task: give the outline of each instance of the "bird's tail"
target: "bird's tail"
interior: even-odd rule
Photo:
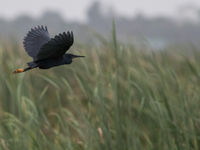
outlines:
[[[17,69],[12,73],[16,74],[17,73],[21,73],[27,71],[34,68],[30,67],[28,67],[24,69],[20,68],[21,69]]]
[[[27,64],[28,66],[33,68],[37,67],[37,64],[34,62],[28,62]]]

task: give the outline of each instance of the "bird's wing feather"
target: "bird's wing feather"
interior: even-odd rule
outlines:
[[[29,56],[33,57],[34,61],[35,59],[36,61],[37,55],[41,47],[50,40],[50,38],[47,27],[45,26],[46,27],[41,26],[37,26],[39,27],[32,28],[25,37],[23,42],[24,46],[25,49]]]
[[[49,58],[54,58],[59,57],[65,54],[65,53],[72,45],[74,41],[73,32],[69,32],[69,30],[66,34],[64,31],[61,35],[61,33],[50,40],[40,48],[40,50],[37,55],[37,60],[41,60]]]

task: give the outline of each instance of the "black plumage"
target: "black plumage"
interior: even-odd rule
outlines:
[[[54,38],[50,38],[47,27],[39,26],[36,27],[31,29],[25,37],[23,42],[24,46],[25,49],[29,56],[33,58],[32,62],[27,63],[29,67],[24,69],[18,69],[13,72],[16,73],[24,72],[31,69],[38,67],[41,69],[47,69],[56,66],[67,64],[71,64],[73,58],[81,57],[85,57],[84,56],[80,56],[67,53],[65,52],[73,45],[74,41],[73,32],[64,32],[57,35]]]

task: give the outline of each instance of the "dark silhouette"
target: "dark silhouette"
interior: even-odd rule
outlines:
[[[73,36],[73,32],[69,32],[69,30],[67,33],[63,32],[62,34],[56,35],[54,38],[50,38],[46,25],[45,27],[41,26],[37,26],[39,27],[32,28],[25,37],[23,42],[24,46],[25,49],[29,56],[33,57],[33,61],[27,63],[29,67],[28,67],[24,69],[18,69],[13,72],[16,73],[24,72],[31,69],[38,67],[41,69],[48,69],[55,66],[58,66],[66,64],[71,64],[73,58],[81,57],[85,57],[71,54],[65,54],[65,53],[73,44],[74,40]]]

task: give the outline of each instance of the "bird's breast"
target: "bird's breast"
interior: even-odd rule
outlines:
[[[48,69],[52,67],[59,66],[64,64],[64,62],[62,58],[52,58],[48,59],[42,60],[38,62],[38,65],[40,69]]]

